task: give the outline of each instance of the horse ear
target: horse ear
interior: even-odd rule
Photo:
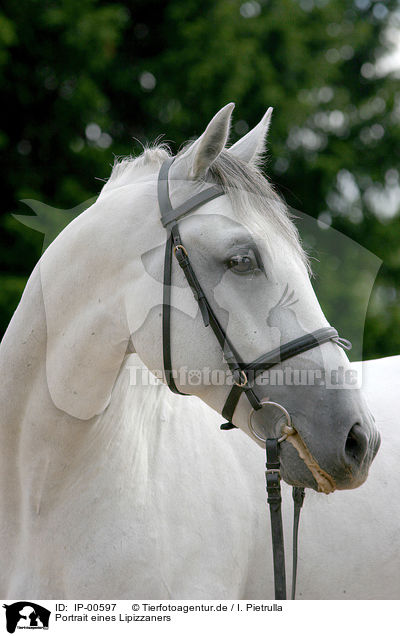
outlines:
[[[257,125],[243,137],[227,150],[228,152],[234,155],[244,162],[250,164],[257,165],[258,161],[265,151],[266,140],[273,109],[271,106],[267,111],[258,125]]]
[[[184,172],[186,177],[198,179],[204,178],[209,168],[224,148],[228,139],[231,116],[234,107],[234,103],[229,103],[220,110],[213,118],[202,135],[181,155],[177,157],[174,168],[180,173]]]

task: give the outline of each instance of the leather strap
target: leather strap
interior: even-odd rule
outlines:
[[[292,487],[292,495],[294,503],[293,529],[292,568],[292,587],[291,600],[295,600],[296,589],[297,573],[298,547],[298,532],[301,509],[303,505],[305,494],[305,489],[302,487]]]
[[[158,200],[161,216],[161,220],[164,225],[163,219],[172,211],[172,207],[169,195],[169,184],[168,175],[170,167],[174,161],[174,157],[171,157],[164,161],[161,167],[159,172],[157,186]]]
[[[164,227],[168,226],[203,204],[216,198],[224,194],[224,189],[216,184],[200,192],[193,196],[176,208],[172,208],[169,193],[169,183],[168,176],[169,170],[175,158],[170,156],[162,165],[158,177],[158,198],[161,214],[162,223]]]
[[[173,222],[181,218],[201,205],[214,199],[225,193],[220,186],[212,186],[200,192],[192,197],[176,208],[165,214],[162,220],[164,227],[166,227]]]
[[[171,356],[170,335],[171,300],[171,281],[172,259],[172,251],[173,243],[172,234],[170,234],[167,240],[166,245],[164,261],[163,302],[162,325],[162,338],[163,358],[164,374],[166,382],[171,391],[177,394],[184,395],[177,387],[173,376]]]
[[[273,554],[275,597],[276,600],[286,600],[286,584],[285,563],[284,542],[281,506],[280,468],[279,451],[279,444],[278,439],[266,439],[266,486],[270,513]]]
[[[294,339],[289,342],[282,345],[261,356],[254,361],[248,364],[243,366],[245,371],[257,373],[268,369],[277,364],[294,356],[299,355],[309,350],[339,337],[336,329],[330,326],[322,328]]]
[[[195,298],[199,305],[203,318],[204,325],[211,327],[223,352],[224,358],[234,378],[240,379],[240,358],[225,333],[207,299],[204,293],[192,266],[188,255],[182,243],[178,230],[177,225],[172,227],[171,232],[175,246],[175,254],[178,262],[182,269],[188,283],[191,288]]]
[[[207,299],[195,274],[188,257],[186,250],[182,244],[182,240],[179,233],[178,225],[174,224],[171,228],[171,233],[174,253],[179,264],[183,271],[187,281],[199,306],[205,327],[209,326],[210,322]]]
[[[271,523],[271,530],[273,551],[275,598],[277,600],[286,600],[286,586],[284,540],[281,507],[280,469],[279,448],[279,443],[277,439],[266,439],[266,484]],[[292,563],[292,579],[291,600],[295,600],[297,573],[298,547],[298,533],[300,514],[305,495],[305,489],[301,487],[293,487],[292,492],[294,503],[293,532]]]

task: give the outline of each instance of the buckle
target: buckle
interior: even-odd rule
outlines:
[[[271,469],[267,469],[265,472],[266,477],[269,474],[279,474],[280,476],[280,469],[278,468],[273,468]]]
[[[238,369],[239,373],[240,380],[233,380],[234,384],[239,387],[243,387],[247,385],[248,383],[248,379],[246,374],[245,371],[241,370]]]
[[[188,253],[186,249],[182,244],[178,244],[173,247],[173,252],[176,257],[179,258],[179,254],[177,256],[177,254],[178,249],[180,253],[181,250],[185,256],[188,257]]]

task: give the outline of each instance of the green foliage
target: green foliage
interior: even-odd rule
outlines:
[[[232,142],[258,121],[269,105],[275,106],[266,170],[289,205],[328,222],[384,261],[371,296],[364,337],[364,357],[378,357],[400,352],[400,317],[398,285],[400,269],[399,179],[400,127],[400,94],[393,76],[376,72],[375,65],[387,48],[387,27],[393,24],[398,1],[374,2],[367,0],[202,0],[140,0],[115,2],[94,0],[5,0],[0,18],[0,80],[11,115],[3,119],[0,128],[1,168],[4,182],[0,247],[0,321],[4,329],[16,305],[25,281],[40,254],[42,243],[36,232],[12,219],[10,213],[27,214],[21,199],[42,201],[52,208],[71,209],[95,195],[102,184],[94,178],[107,178],[114,156],[141,150],[133,138],[152,141],[162,133],[175,142],[174,151],[186,140],[200,133],[214,112],[229,101],[237,102]],[[343,276],[346,284],[339,283],[327,260],[326,278],[330,286],[318,291],[329,317],[332,306],[342,307],[342,335],[351,334],[357,311],[363,273]]]

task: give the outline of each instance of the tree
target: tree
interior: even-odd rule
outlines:
[[[380,73],[376,63],[388,48],[398,3],[363,0],[265,0],[242,2],[237,0],[203,1],[188,0],[117,2],[93,0],[45,2],[22,0],[17,4],[8,0],[0,25],[0,72],[7,102],[13,104],[13,118],[5,123],[1,138],[5,152],[2,169],[6,178],[1,251],[2,291],[0,297],[1,318],[4,327],[17,301],[26,278],[40,252],[40,241],[33,231],[25,229],[9,215],[23,198],[42,200],[50,205],[69,209],[98,192],[93,176],[107,178],[112,155],[141,151],[130,139],[153,140],[163,131],[176,142],[175,150],[187,139],[200,133],[213,113],[228,101],[238,104],[232,142],[256,123],[269,105],[275,106],[266,170],[291,207],[302,210],[345,233],[382,259],[383,263],[372,297],[365,330],[364,357],[377,357],[397,352],[400,346],[400,312],[398,298],[400,225],[398,220],[399,196],[398,176],[399,147],[399,100],[394,76]],[[357,279],[343,285],[331,272],[332,288],[344,307],[358,294]],[[343,311],[341,329],[349,333],[354,314]],[[330,294],[322,292],[324,306],[329,312]]]

